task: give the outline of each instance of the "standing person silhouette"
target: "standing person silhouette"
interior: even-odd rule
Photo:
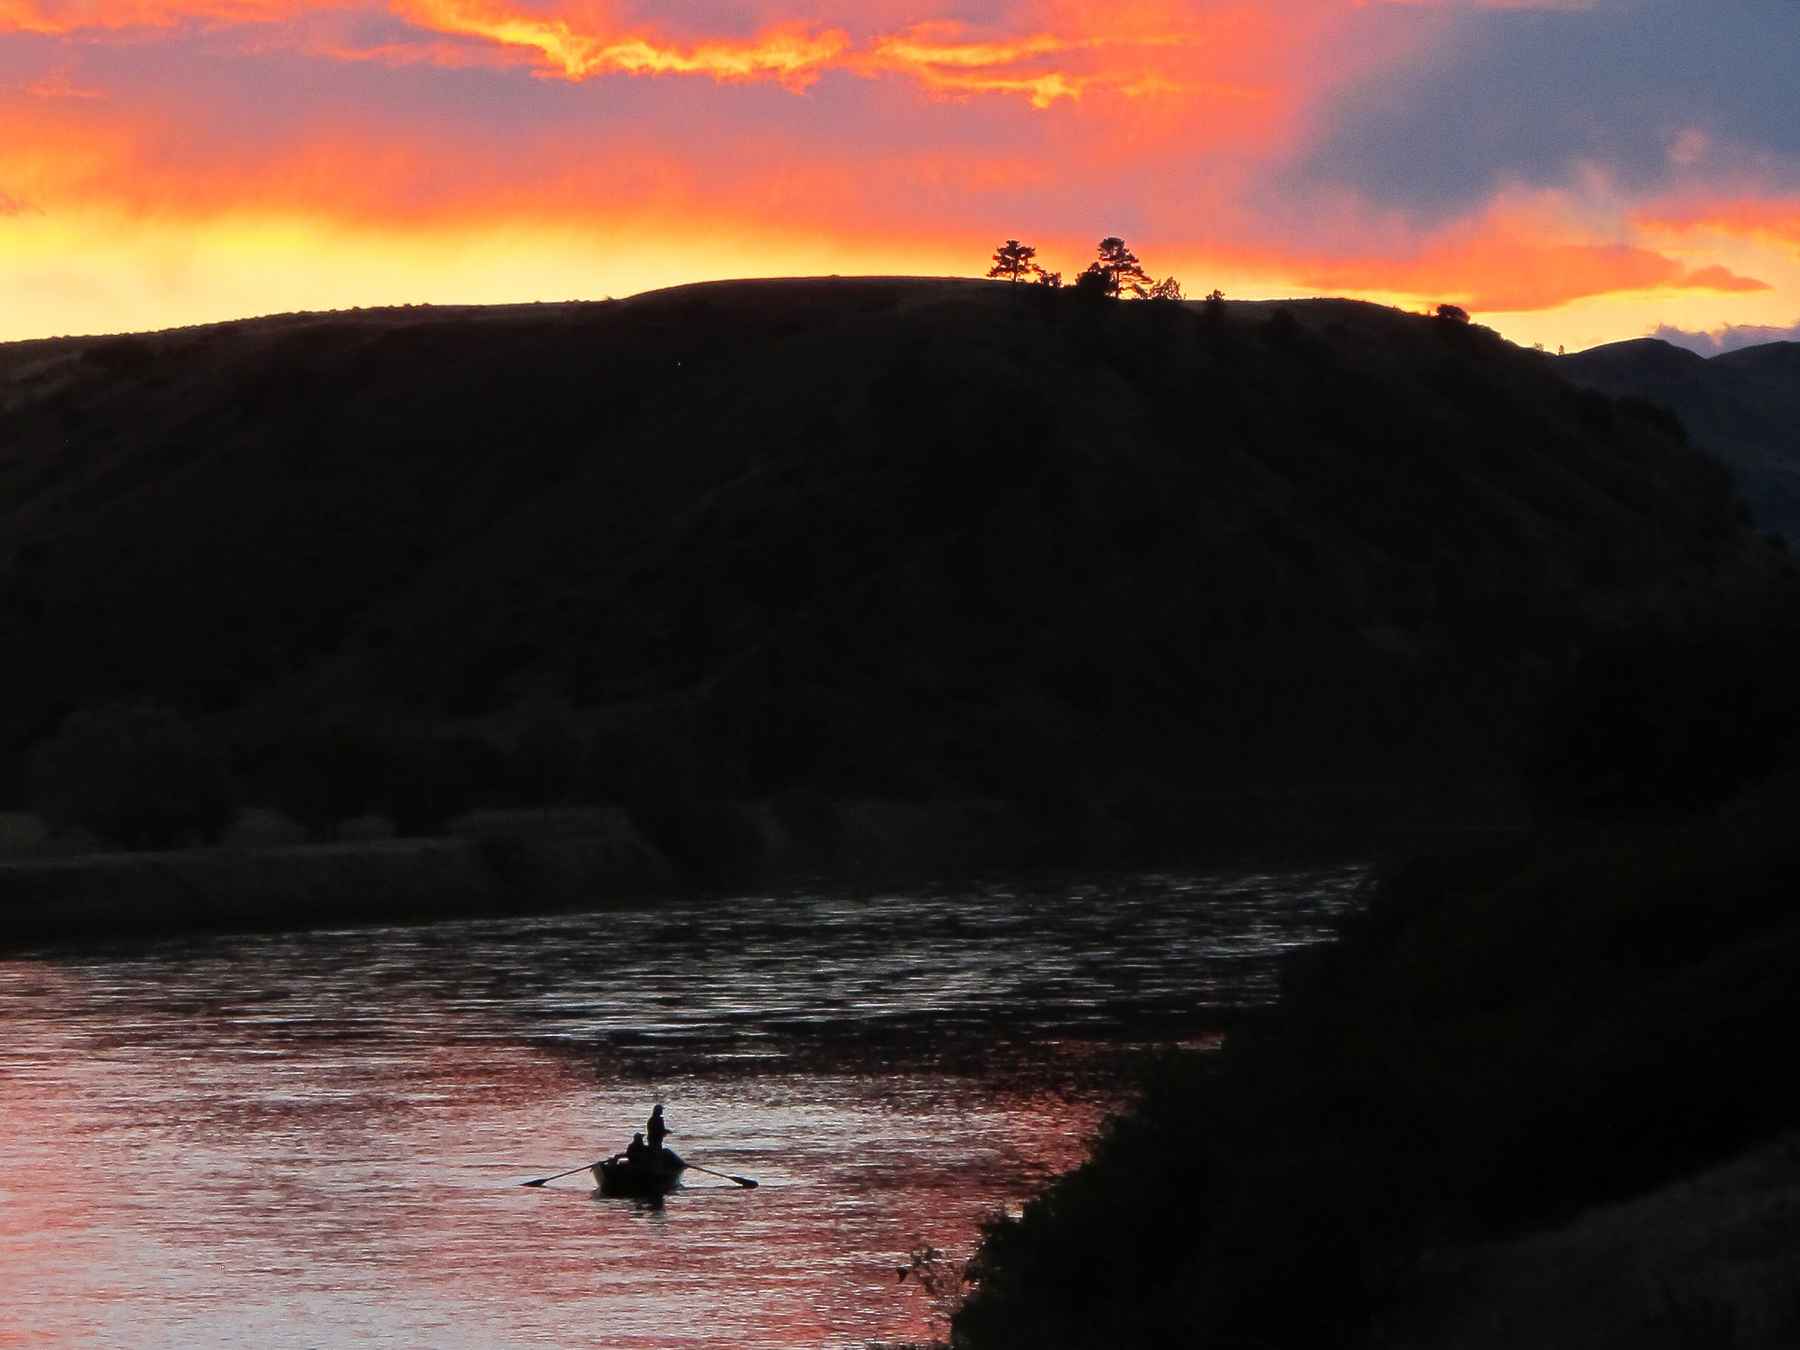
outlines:
[[[650,1150],[654,1154],[658,1154],[662,1151],[664,1138],[671,1132],[666,1125],[663,1117],[664,1105],[657,1102],[647,1122],[645,1133]]]

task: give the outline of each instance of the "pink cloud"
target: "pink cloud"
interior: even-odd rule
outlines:
[[[50,35],[143,28],[168,28],[187,23],[241,24],[278,22],[303,15],[308,7],[280,0],[0,0],[0,35],[10,31]]]

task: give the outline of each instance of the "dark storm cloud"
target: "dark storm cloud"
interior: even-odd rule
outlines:
[[[1800,183],[1800,3],[1790,0],[1613,0],[1584,9],[1478,9],[1451,16],[1435,60],[1351,86],[1319,118],[1325,131],[1290,176],[1293,187],[1349,186],[1379,203],[1432,216],[1454,215],[1482,201],[1502,186],[1552,187],[1567,184],[1583,164],[1600,165],[1622,188],[1651,191],[1697,168],[1696,154],[1713,156],[1708,172],[1755,171],[1765,183]],[[1402,9],[1389,22],[1408,21]]]

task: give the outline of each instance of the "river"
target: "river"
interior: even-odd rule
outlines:
[[[919,1241],[964,1256],[984,1216],[1019,1203],[1079,1157],[1104,1114],[1123,1099],[1131,1058],[1161,1046],[1211,1044],[1223,1009],[1268,1003],[1280,953],[1319,940],[1354,899],[1359,869],[1058,879],[896,891],[835,890],[673,902],[626,912],[201,938],[0,958],[0,1347],[572,1347],[857,1347],[926,1337],[931,1300],[896,1272]],[[702,1174],[658,1206],[595,1197],[585,1172],[535,1189],[520,1184],[622,1148],[655,1101],[665,1101],[675,1146],[693,1163],[758,1181],[756,1190]]]

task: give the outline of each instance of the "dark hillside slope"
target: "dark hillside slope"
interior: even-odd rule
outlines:
[[[0,739],[16,765],[73,710],[130,697],[158,700],[228,737],[246,776],[319,721],[390,720],[504,739],[522,709],[554,701],[605,748],[575,793],[617,797],[634,753],[659,775],[730,796],[803,789],[1166,800],[1162,787],[1491,778],[1548,675],[1591,635],[1621,623],[1760,604],[1780,569],[1738,525],[1725,475],[1653,410],[1577,391],[1487,331],[1350,303],[1314,302],[1279,311],[1117,304],[970,283],[825,281],[697,286],[608,304],[304,315],[146,336],[0,346],[0,616],[9,655]]]
[[[1661,402],[1679,415],[1696,444],[1718,455],[1730,467],[1759,527],[1785,536],[1790,544],[1800,544],[1800,342],[1771,343],[1706,358],[1653,338],[1605,345],[1558,360],[1557,371],[1577,383],[1617,397],[1634,396]]]

